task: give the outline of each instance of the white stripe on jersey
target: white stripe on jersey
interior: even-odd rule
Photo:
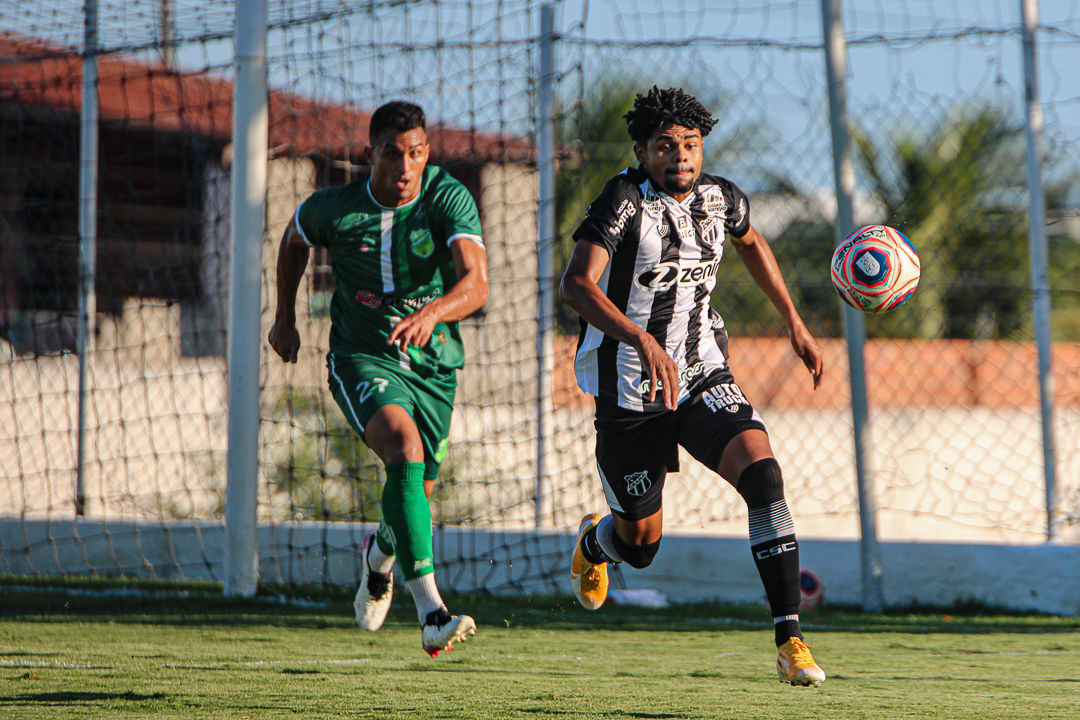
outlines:
[[[716,342],[709,312],[711,293],[715,286],[724,236],[723,213],[726,207],[720,188],[714,185],[699,185],[696,192],[680,203],[664,193],[658,194],[647,181],[639,185],[643,200],[639,204],[640,222],[637,251],[625,309],[626,317],[645,330],[654,316],[654,306],[657,295],[675,286],[674,303],[663,329],[664,349],[677,363],[680,374],[679,403],[689,398],[688,387],[693,380],[727,366],[723,354]],[[642,369],[640,358],[632,346],[620,342],[616,355],[618,401],[621,408],[643,410]],[[604,335],[589,325],[574,364],[580,388],[588,393],[598,396],[600,387],[598,350]],[[696,229],[691,213],[691,204],[701,201],[708,217]],[[696,323],[696,357],[691,368],[688,356],[692,316]],[[606,295],[611,282],[612,260],[610,259],[598,286]],[[712,257],[705,260],[707,249],[698,244],[699,237],[710,246]],[[672,253],[670,243],[677,240],[677,257]],[[663,254],[666,247],[669,252],[666,261]]]
[[[295,227],[296,227],[304,243],[310,247],[314,247],[313,243],[308,238],[304,232],[300,222],[299,213],[303,203],[302,201],[297,207],[294,214]]]
[[[393,228],[394,212],[390,210],[383,210],[381,214],[381,238],[380,242],[381,270],[383,285],[383,293],[392,294],[395,290],[393,275]]]
[[[599,394],[597,349],[604,338],[604,334],[589,324],[575,360],[575,374],[579,380],[579,384],[583,391],[595,396]],[[611,266],[610,260],[597,283],[601,293],[607,293]]]

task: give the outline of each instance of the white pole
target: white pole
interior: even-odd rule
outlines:
[[[89,404],[89,369],[93,344],[93,332],[96,319],[96,294],[95,296],[99,117],[98,78],[98,11],[97,0],[85,0],[84,9],[85,14],[79,181],[80,192],[79,221],[78,323],[77,350],[79,362],[75,512],[77,516],[85,515],[85,466],[87,413]]]
[[[259,396],[262,247],[264,231],[268,149],[267,0],[237,0],[235,23],[235,69],[231,208],[230,299],[228,326],[228,456],[227,467],[225,572],[224,593],[229,596],[252,596],[256,593],[258,573],[258,545],[256,517],[258,462]]]
[[[1034,323],[1038,357],[1046,511],[1047,517],[1047,542],[1058,539],[1061,521],[1056,490],[1056,468],[1054,435],[1053,431],[1055,391],[1052,363],[1051,305],[1045,200],[1041,169],[1043,118],[1039,88],[1036,37],[1039,24],[1039,0],[1021,0],[1023,60],[1025,84],[1027,159],[1027,182],[1029,193],[1029,253],[1031,265]]]
[[[537,459],[534,503],[536,528],[541,528],[549,524],[551,514],[550,503],[550,474],[548,454],[552,433],[554,353],[553,349],[554,313],[555,175],[556,171],[554,133],[555,64],[554,55],[555,33],[555,8],[552,3],[541,5],[540,64],[538,99],[537,161],[539,179],[538,222],[538,297],[537,318],[538,394]]]
[[[842,309],[844,332],[848,349],[854,435],[854,445],[860,516],[863,607],[866,612],[881,612],[884,607],[882,584],[882,568],[876,530],[876,514],[877,508],[872,461],[864,351],[866,335],[864,315],[857,310],[838,301]],[[853,203],[855,175],[847,105],[846,83],[847,69],[846,41],[842,13],[842,0],[822,0],[822,10],[837,207],[837,242],[854,232]]]

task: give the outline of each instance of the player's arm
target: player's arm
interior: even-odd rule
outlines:
[[[804,324],[794,305],[769,244],[751,224],[742,237],[731,237],[732,243],[757,284],[762,289],[788,325],[791,344],[812,375],[815,389],[820,386],[824,371],[823,354],[821,348]]]
[[[677,406],[679,386],[677,365],[656,340],[622,313],[600,289],[598,283],[611,257],[607,249],[586,240],[577,240],[561,283],[561,293],[564,301],[591,325],[610,337],[635,348],[651,379],[649,401],[655,401],[657,385],[661,385],[665,407],[674,410]]]
[[[388,338],[389,344],[399,343],[403,349],[411,344],[422,347],[429,342],[435,325],[441,322],[448,322],[463,319],[480,309],[488,298],[488,282],[485,246],[466,238],[457,238],[450,246],[458,279],[452,288],[444,295],[426,304],[416,311],[404,317],[395,325]]]
[[[309,260],[310,250],[297,228],[295,215],[285,229],[279,248],[276,268],[278,297],[274,323],[271,328],[268,337],[269,344],[285,362],[295,363],[301,343],[296,324],[295,304],[298,289]]]

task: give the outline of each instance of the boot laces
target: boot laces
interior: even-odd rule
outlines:
[[[792,658],[794,666],[799,667],[803,667],[812,666],[816,664],[809,649],[811,646],[807,645],[803,640],[794,637],[789,641],[792,648]]]

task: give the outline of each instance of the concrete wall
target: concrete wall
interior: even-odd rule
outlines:
[[[919,604],[944,606],[972,600],[1006,609],[1072,616],[1080,615],[1080,546],[883,542],[884,593],[887,606]],[[220,524],[196,523],[113,524],[88,521],[24,521],[0,518],[0,573],[95,573],[149,578],[222,580],[223,574],[223,529]],[[574,535],[568,532],[493,531],[447,528],[435,530],[437,580],[443,589],[456,592],[539,593],[570,593],[568,570]],[[766,604],[746,538],[668,533],[653,565],[643,571],[619,568],[619,580],[631,589],[646,588],[661,591],[673,602],[718,601],[735,604]],[[278,583],[356,585],[359,542],[375,525],[350,524],[291,523],[259,527],[261,582]],[[806,539],[801,541],[801,564],[815,570],[823,580],[826,604],[862,605],[858,542]]]

